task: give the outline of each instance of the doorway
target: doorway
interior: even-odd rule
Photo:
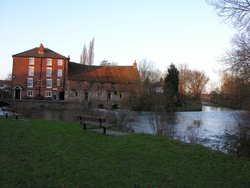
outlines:
[[[20,100],[21,98],[21,90],[23,90],[19,87],[15,87],[14,90],[14,99]]]

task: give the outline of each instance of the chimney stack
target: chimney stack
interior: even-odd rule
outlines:
[[[42,43],[41,42],[38,52],[40,54],[44,54],[44,47]]]
[[[136,68],[137,68],[137,64],[136,59],[133,64],[133,67]]]

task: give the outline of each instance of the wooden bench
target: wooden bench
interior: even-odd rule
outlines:
[[[15,116],[16,120],[20,119],[19,118],[22,114],[15,112],[15,109],[7,108],[2,108],[3,113],[7,119],[9,115]]]
[[[106,134],[106,129],[110,127],[112,127],[115,125],[108,124],[106,118],[103,116],[98,116],[82,115],[78,115],[79,120],[81,125],[82,125],[84,131],[85,129],[86,131],[86,127],[87,125],[91,125],[100,126],[98,127],[103,128],[103,134]]]

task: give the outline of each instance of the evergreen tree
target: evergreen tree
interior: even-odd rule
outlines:
[[[172,63],[168,69],[168,73],[164,81],[164,94],[166,102],[165,103],[167,112],[168,111],[173,111],[175,106],[174,105],[176,98],[178,94],[179,76],[179,72],[178,70],[173,63]]]

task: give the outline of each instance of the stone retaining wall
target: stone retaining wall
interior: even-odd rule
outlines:
[[[80,102],[59,101],[45,100],[5,100],[6,103],[10,104],[11,109],[12,108],[19,109],[83,109],[85,105],[84,103]]]

